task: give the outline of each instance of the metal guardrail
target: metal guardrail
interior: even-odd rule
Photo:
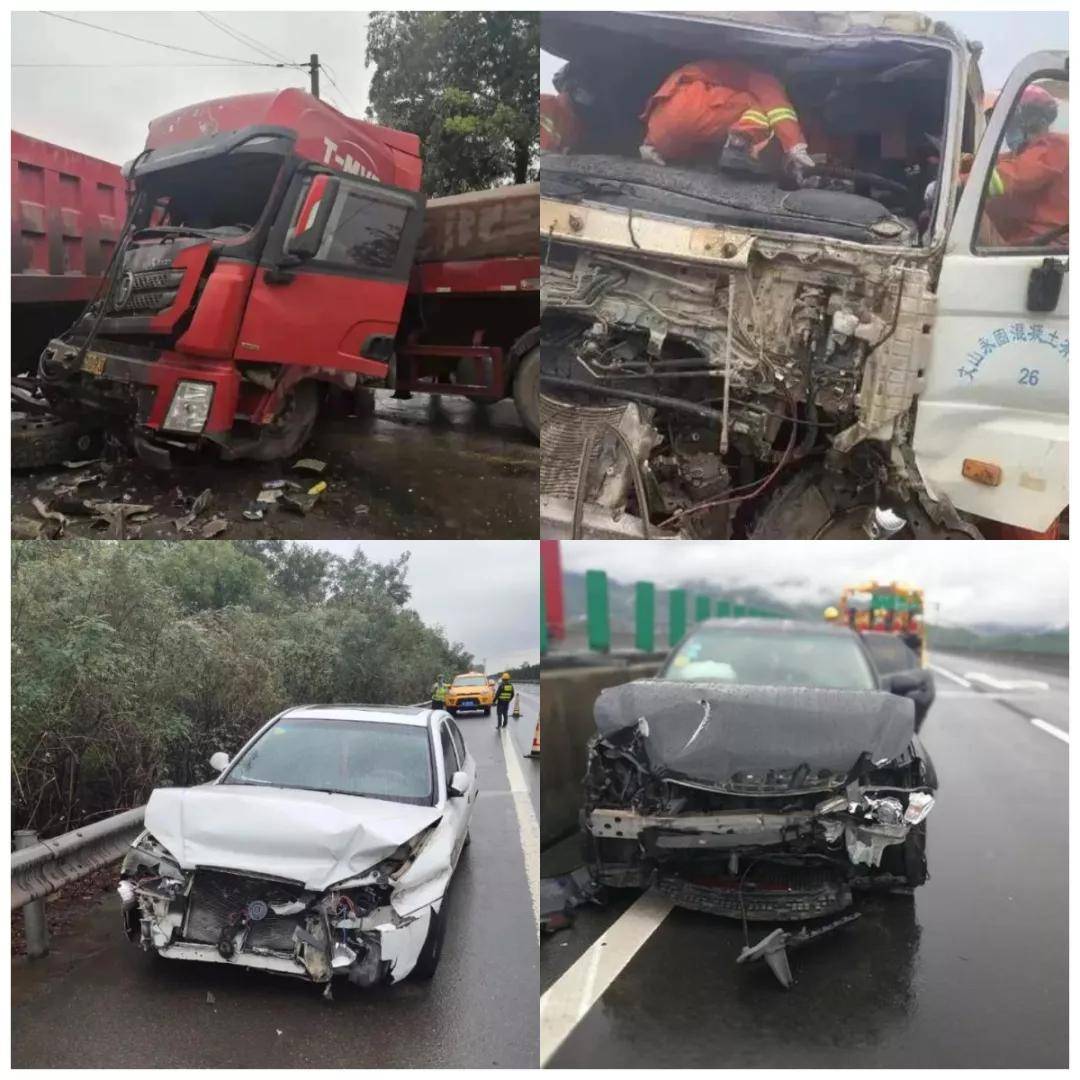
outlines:
[[[14,834],[15,848],[11,857],[11,882],[12,910],[23,908],[28,954],[32,957],[43,956],[48,951],[47,932],[44,914],[44,899],[62,887],[121,857],[143,828],[145,806],[141,806],[54,838],[40,841],[32,830],[20,830]]]

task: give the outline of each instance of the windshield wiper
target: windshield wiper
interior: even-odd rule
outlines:
[[[138,229],[134,234],[134,238],[151,235],[161,235],[194,236],[201,237],[211,235],[212,230],[200,229],[184,226],[148,226]]]

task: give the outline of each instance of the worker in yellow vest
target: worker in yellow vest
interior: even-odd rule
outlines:
[[[431,692],[431,705],[432,709],[443,709],[445,705],[447,689],[447,683],[442,674],[440,674],[433,685]]]
[[[497,712],[497,730],[507,726],[508,720],[509,706],[515,695],[515,689],[512,683],[508,672],[503,672],[495,693]]]

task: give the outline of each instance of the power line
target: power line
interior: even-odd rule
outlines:
[[[232,29],[234,33],[254,46],[262,49],[274,59],[289,62],[287,57],[277,50],[276,50],[236,27],[234,27],[223,19],[215,17],[216,21],[223,26]]]
[[[293,64],[279,63],[270,64],[243,60],[232,57],[212,54],[160,42],[90,23],[61,14],[46,11],[42,13],[58,19],[138,42],[215,60],[225,61],[242,66],[267,67],[281,68],[298,66]]]
[[[247,39],[229,27],[222,21],[217,20],[208,13],[199,11],[199,15],[217,29],[226,34],[234,40],[256,51],[265,58],[270,60],[288,62],[279,54],[275,55],[255,42],[254,39]]]
[[[150,63],[142,64],[116,64],[112,63],[104,64],[76,63],[12,63],[12,68],[93,68],[102,69],[149,68],[158,69],[162,68],[173,69],[202,69],[245,68],[253,65],[246,62],[241,63],[173,64]],[[271,65],[260,65],[254,66],[263,67],[270,67]]]
[[[321,68],[326,74],[332,86],[336,89],[342,100],[351,113],[355,114],[357,110],[353,106],[349,101],[333,77],[331,71],[325,63],[321,63]]]

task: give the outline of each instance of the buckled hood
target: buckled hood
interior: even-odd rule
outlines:
[[[808,688],[766,687],[642,680],[603,690],[595,704],[595,722],[600,735],[624,747],[656,778],[681,781],[732,793],[816,791],[840,786],[861,759],[874,764],[893,760],[904,754],[914,735],[914,706],[909,700],[881,691],[843,691]]]
[[[303,882],[308,889],[320,891],[370,868],[440,818],[441,808],[338,794],[245,785],[216,784],[194,788],[166,788],[154,790],[146,807],[145,827],[177,860],[184,870],[212,867],[273,876]]]

